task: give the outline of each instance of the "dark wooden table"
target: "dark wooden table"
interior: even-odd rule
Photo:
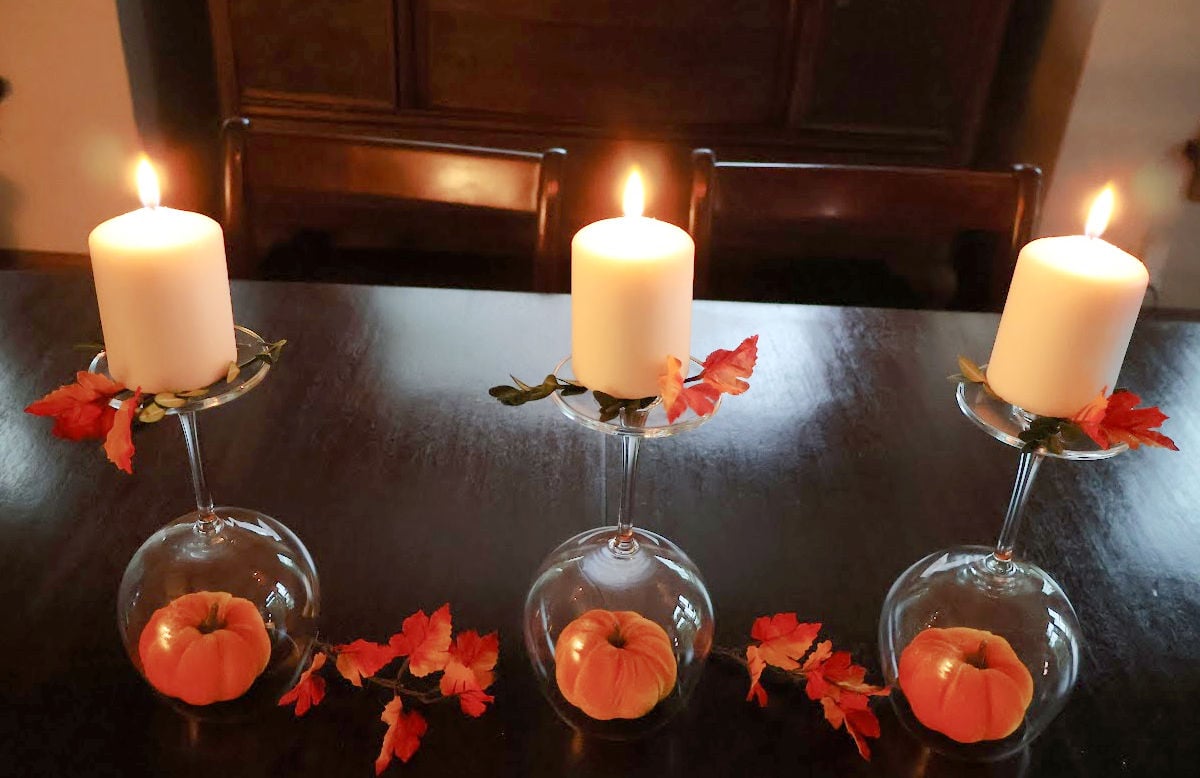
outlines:
[[[986,769],[941,761],[904,733],[886,702],[878,705],[884,731],[869,765],[802,694],[776,691],[765,711],[745,702],[746,678],[737,667],[710,663],[689,709],[656,738],[626,745],[582,741],[558,720],[539,694],[521,647],[518,618],[530,575],[546,552],[575,532],[600,523],[601,437],[563,419],[549,402],[510,410],[488,398],[486,388],[508,376],[541,377],[568,348],[569,299],[561,296],[237,282],[234,295],[237,320],[271,337],[288,337],[286,359],[259,390],[202,420],[210,480],[219,503],[251,506],[281,518],[304,539],[318,563],[324,596],[322,626],[328,639],[386,638],[412,610],[453,602],[457,626],[501,630],[502,648],[494,709],[474,721],[449,708],[433,710],[420,752],[394,775],[954,775],[959,774],[1148,775],[1189,773],[1200,752],[1196,708],[1200,687],[1200,488],[1191,452],[1200,450],[1200,325],[1147,320],[1139,326],[1121,379],[1173,415],[1166,428],[1184,452],[1143,451],[1102,463],[1048,463],[1035,490],[1020,546],[1063,583],[1079,611],[1086,640],[1080,683],[1066,709],[1026,754]],[[702,302],[695,305],[694,348],[702,354],[760,332],[760,362],[749,394],[730,399],[714,421],[694,432],[646,446],[639,522],[680,542],[704,572],[715,604],[718,644],[743,645],[755,615],[787,610],[826,624],[826,634],[877,673],[876,620],[888,585],[909,564],[937,547],[993,539],[1010,487],[1016,455],[961,419],[946,379],[959,352],[987,358],[995,316]],[[115,593],[125,563],[153,529],[191,508],[184,453],[178,426],[166,423],[139,434],[135,476],[119,474],[92,446],[65,444],[21,408],[86,363],[70,344],[95,339],[100,329],[88,278],[13,272],[0,278],[0,598],[6,611],[0,657],[0,773],[7,775],[370,775],[384,727],[377,718],[384,698],[333,681],[326,702],[300,721],[278,708],[247,724],[191,726],[152,695],[126,660],[114,626]]]

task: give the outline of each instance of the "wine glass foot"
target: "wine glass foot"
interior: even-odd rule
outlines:
[[[1061,586],[1039,566],[1020,560],[996,560],[990,547],[962,546],[933,553],[911,566],[895,581],[886,598],[879,623],[879,642],[882,667],[887,681],[894,687],[891,698],[898,717],[925,745],[946,756],[973,761],[989,761],[1005,758],[1025,747],[1039,735],[1066,703],[1078,676],[1082,638],[1076,613]],[[903,686],[899,665],[904,651],[924,629],[960,627],[983,631],[1006,640],[1032,679],[1032,697],[1017,728],[1007,736],[962,743],[926,725],[938,723],[927,713],[924,722],[916,714]]]
[[[634,528],[630,544],[614,543],[616,527],[604,527],[586,531],[561,544],[545,560],[536,572],[524,609],[523,629],[527,651],[543,692],[561,719],[581,733],[605,739],[628,740],[642,737],[662,726],[684,707],[700,675],[713,641],[713,614],[710,596],[696,566],[678,546],[656,533]],[[661,626],[674,661],[675,681],[668,691],[649,711],[635,717],[596,718],[579,707],[580,697],[570,691],[564,696],[556,666],[556,650],[563,630],[584,615],[594,611],[632,612]]]
[[[125,571],[118,593],[118,627],[130,660],[146,681],[182,714],[207,721],[241,720],[274,706],[281,695],[294,685],[314,649],[320,603],[319,581],[312,558],[300,539],[280,521],[252,509],[219,506],[210,514],[192,510],[156,531],[134,554]],[[188,642],[206,638],[221,629],[222,651],[202,654],[202,661],[188,665],[170,656],[181,649],[168,645],[182,634]],[[240,672],[246,687],[222,685],[221,674],[232,674],[249,662],[253,669]],[[187,620],[186,610],[197,606],[205,619],[192,630],[178,628]],[[250,605],[262,621],[247,627],[246,615],[253,622]],[[229,609],[241,601],[249,602],[238,611]]]

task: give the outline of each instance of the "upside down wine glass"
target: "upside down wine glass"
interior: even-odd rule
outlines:
[[[1124,443],[1104,450],[1082,434],[1064,433],[1063,451],[1029,450],[1018,436],[1038,418],[989,394],[982,385],[960,382],[956,392],[961,411],[990,436],[1021,451],[1014,486],[995,547],[961,546],[935,552],[915,563],[894,582],[884,602],[879,625],[880,659],[889,684],[896,686],[891,698],[904,725],[934,750],[953,757],[983,761],[1005,758],[1026,746],[1042,732],[1067,701],[1077,679],[1082,638],[1076,613],[1061,586],[1042,568],[1017,556],[1015,549],[1023,513],[1038,470],[1046,458],[1081,461],[1105,459],[1128,450]],[[983,630],[1006,641],[1032,679],[1032,696],[1017,727],[1007,736],[963,742],[931,728],[929,715],[923,724],[905,693],[901,660],[905,650],[921,632],[932,627]],[[986,636],[964,661],[982,669],[993,661],[994,646],[988,650]],[[991,699],[980,699],[971,707],[982,716],[999,716]],[[946,675],[946,667],[933,672]]]
[[[587,395],[563,397],[557,392],[552,397],[564,415],[583,426],[609,436],[619,448],[619,492],[611,525],[580,532],[550,553],[539,568],[526,598],[523,625],[526,648],[543,692],[562,720],[582,733],[608,739],[633,739],[654,731],[683,708],[700,675],[713,641],[712,602],[697,567],[679,547],[660,534],[634,527],[633,510],[640,449],[645,439],[669,437],[704,424],[717,410],[701,416],[690,412],[670,423],[659,400],[639,410],[623,409],[615,419],[603,420],[595,402]],[[624,651],[617,660],[632,679],[624,689],[625,679],[598,689],[595,680],[612,676],[601,651],[584,654],[596,639]],[[558,364],[554,375],[570,380],[570,357]],[[603,645],[610,658],[619,656]]]
[[[166,524],[147,539],[131,558],[120,583],[117,611],[118,628],[131,662],[149,684],[183,714],[205,720],[236,720],[273,705],[295,682],[313,647],[320,601],[319,584],[313,560],[300,539],[278,520],[252,509],[214,505],[205,475],[198,426],[198,413],[232,402],[262,382],[270,368],[268,343],[248,329],[236,327],[239,374],[230,381],[221,381],[197,397],[177,396],[182,404],[163,413],[178,416],[188,456],[196,508]],[[107,373],[106,353],[100,352],[89,367],[94,372]]]

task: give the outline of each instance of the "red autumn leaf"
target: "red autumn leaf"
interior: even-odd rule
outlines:
[[[278,705],[282,706],[295,703],[295,716],[302,716],[312,707],[318,705],[323,699],[325,692],[325,679],[314,674],[324,666],[327,656],[322,652],[318,652],[314,657],[308,669],[303,672],[297,684],[280,698]]]
[[[674,422],[689,406],[699,417],[711,413],[720,394],[719,390],[705,383],[696,383],[685,386],[680,373],[681,361],[673,357],[668,357],[666,372],[658,378],[661,394],[669,422]]]
[[[826,640],[818,644],[805,660],[801,668],[802,671],[806,673],[828,660],[832,655],[832,641]]]
[[[755,620],[751,632],[753,639],[760,641],[759,654],[765,663],[787,670],[794,670],[800,666],[798,661],[810,648],[821,628],[821,623],[799,623],[795,613],[780,613],[770,617],[763,616]]]
[[[847,732],[851,735],[862,758],[870,762],[870,750],[865,738],[878,738],[880,734],[880,726],[877,716],[869,709],[846,711],[844,721]]]
[[[407,763],[419,748],[421,738],[427,730],[427,723],[422,715],[416,711],[403,713],[401,697],[396,696],[384,708],[380,719],[389,726],[383,738],[381,751],[375,762],[376,775],[381,774],[390,764],[393,756],[397,757],[403,762]]]
[[[445,669],[449,656],[449,650],[451,639],[451,618],[450,607],[448,602],[428,617],[422,610],[408,617],[403,623],[401,632],[392,636],[389,641],[389,645],[397,657],[409,657],[409,671],[416,677],[423,677],[431,673]]]
[[[746,648],[747,663],[751,682],[746,701],[755,700],[760,707],[766,707],[768,699],[766,691],[761,685],[760,680],[766,664],[760,655],[758,646],[751,645]]]
[[[697,383],[684,388],[682,395],[688,407],[699,416],[707,415],[714,410],[716,401],[720,395],[720,391],[707,383]]]
[[[1093,400],[1072,418],[1083,430],[1091,438],[1100,446],[1107,446],[1106,442],[1098,437],[1100,426],[1108,406],[1108,397],[1105,393],[1106,389],[1100,392],[1097,397]]]
[[[480,685],[476,674],[467,666],[452,660],[446,664],[445,671],[440,681],[440,690],[445,697],[458,696],[461,710],[466,714],[472,717],[478,717],[486,711],[487,704],[494,701],[494,697],[487,694]]]
[[[1106,448],[1118,443],[1125,443],[1133,450],[1143,445],[1179,451],[1174,441],[1155,429],[1169,418],[1156,406],[1136,408],[1141,398],[1132,392],[1121,390],[1105,399],[1102,394],[1072,418],[1088,436],[1100,446]]]
[[[132,457],[136,451],[132,440],[131,427],[134,414],[138,409],[141,398],[141,392],[140,387],[131,397],[124,400],[113,416],[103,447],[107,457],[116,467],[128,474],[132,474]]]
[[[494,681],[494,668],[498,658],[498,635],[494,633],[481,637],[473,629],[459,634],[450,648],[444,674],[440,680],[440,690],[444,696],[458,696],[462,711],[469,716],[478,717],[486,711],[486,705],[494,701],[494,697],[484,692]]]
[[[334,650],[337,654],[336,667],[339,673],[354,686],[361,687],[363,677],[373,676],[396,657],[394,650],[388,645],[383,645],[359,639],[349,644],[336,646]]]
[[[115,412],[108,404],[111,398],[126,388],[103,376],[80,370],[76,375],[76,382],[62,386],[27,407],[24,412],[39,416],[55,418],[52,434],[69,440],[102,439],[108,434]]]
[[[865,683],[866,668],[853,663],[849,651],[832,652],[829,641],[823,641],[814,650],[801,669],[807,674],[806,693],[809,698],[820,701],[827,721],[836,729],[843,726],[853,739],[860,754],[865,759],[870,760],[870,751],[865,738],[879,736],[879,721],[869,707],[869,697],[888,695],[889,689]]]
[[[674,356],[668,356],[665,373],[659,376],[658,380],[660,392],[669,422],[673,422],[677,418],[686,410],[686,402],[682,395],[683,387],[683,379],[681,374],[682,362]]]
[[[482,637],[474,630],[469,630],[459,634],[450,648],[447,666],[460,665],[472,671],[480,689],[487,689],[494,681],[493,670],[498,660],[499,645],[498,634],[494,632]]]
[[[711,353],[703,363],[703,381],[721,392],[737,395],[745,392],[750,386],[744,379],[751,376],[756,363],[758,334],[745,339],[734,351],[719,349]]]
[[[866,668],[853,663],[850,653],[844,650],[831,653],[827,659],[813,666],[808,672],[810,683],[816,675],[839,693],[849,693],[870,696],[887,696],[889,692],[888,688],[865,683]]]

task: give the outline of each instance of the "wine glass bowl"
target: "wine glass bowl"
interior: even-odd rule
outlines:
[[[1128,449],[1122,444],[1105,449],[1075,430],[1065,428],[1056,449],[1030,445],[1019,437],[1038,418],[992,395],[984,385],[961,381],[955,394],[962,414],[991,437],[1020,451],[1017,474],[995,547],[961,546],[934,552],[912,565],[894,581],[882,608],[879,625],[880,658],[885,676],[894,689],[890,696],[899,718],[925,745],[942,754],[964,760],[990,761],[1004,758],[1031,744],[1065,705],[1077,680],[1083,641],[1078,618],[1063,588],[1044,570],[1016,555],[1016,542],[1028,496],[1043,461],[1048,458],[1081,461],[1107,459]],[[924,630],[962,627],[999,636],[1029,673],[1033,691],[1015,730],[1005,736],[962,743],[933,727],[949,728],[936,712],[916,710],[905,692],[901,667],[905,651]],[[954,661],[920,676],[946,680],[946,691],[965,662],[986,673],[996,671],[983,660],[986,636],[981,636],[978,655],[955,657]],[[991,706],[991,700],[975,699],[970,705],[977,710]]]
[[[526,648],[542,691],[560,717],[576,730],[605,739],[625,740],[641,737],[659,728],[684,707],[701,674],[713,640],[713,609],[708,593],[698,569],[680,548],[662,536],[643,530],[634,529],[635,551],[623,554],[614,541],[615,527],[589,529],[565,542],[549,554],[536,573],[525,603],[523,625]],[[592,717],[565,698],[556,680],[555,650],[565,627],[593,609],[634,612],[662,627],[669,639],[676,666],[676,681],[669,694],[642,717],[603,720]]]
[[[118,594],[118,628],[126,650],[137,671],[179,711],[202,720],[238,720],[273,706],[296,681],[314,646],[320,594],[314,563],[305,546],[285,525],[266,515],[246,508],[215,507],[216,520],[209,520],[196,510],[181,516],[152,534],[133,556],[124,572]],[[254,604],[262,617],[271,648],[267,664],[245,693],[232,700],[194,706],[159,689],[147,672],[140,650],[142,636],[155,613],[183,596],[196,592],[225,592]]]
[[[123,575],[117,599],[117,626],[131,662],[146,681],[181,713],[202,720],[239,720],[276,705],[280,697],[295,684],[315,645],[320,604],[319,579],[311,556],[299,538],[280,521],[253,509],[215,506],[205,478],[197,414],[232,402],[260,384],[273,364],[272,346],[254,332],[235,326],[238,372],[201,391],[176,395],[163,414],[178,417],[187,450],[196,508],[168,523],[148,538],[134,554]],[[90,371],[107,375],[107,354],[101,350],[88,366]],[[111,400],[115,407],[131,393],[125,391]]]
[[[717,410],[719,403],[703,415],[690,410],[670,421],[660,399],[639,408],[623,407],[614,419],[604,418],[595,399],[583,393],[565,397],[556,391],[552,396],[563,415],[582,426],[609,436],[619,451],[619,498],[612,501],[611,525],[581,532],[550,553],[535,573],[524,607],[523,630],[527,652],[543,693],[561,718],[580,733],[606,739],[629,740],[650,734],[683,709],[701,673],[713,640],[713,611],[710,597],[699,570],[679,547],[661,535],[633,527],[632,511],[640,446],[644,440],[669,437],[705,424]],[[559,646],[564,631],[597,619],[630,620],[646,639],[637,646],[626,645],[619,627],[605,637],[610,644],[582,659],[583,651],[592,651],[601,641],[574,644],[568,649]],[[559,380],[571,380],[569,356],[554,369]],[[628,697],[638,697],[639,705],[624,705]],[[580,678],[586,671],[588,684]]]
[[[952,757],[981,761],[1003,759],[1028,745],[1045,729],[1065,704],[1076,681],[1080,665],[1081,633],[1077,615],[1060,585],[1040,567],[1024,561],[1013,561],[1011,569],[993,569],[993,549],[981,546],[961,546],[933,553],[914,564],[894,582],[884,602],[879,629],[881,664],[899,718],[910,731],[936,751]],[[901,653],[926,628],[968,627],[986,631],[1005,639],[1032,675],[1033,695],[1021,724],[1008,738],[962,744],[923,725],[916,717],[898,684]]]

